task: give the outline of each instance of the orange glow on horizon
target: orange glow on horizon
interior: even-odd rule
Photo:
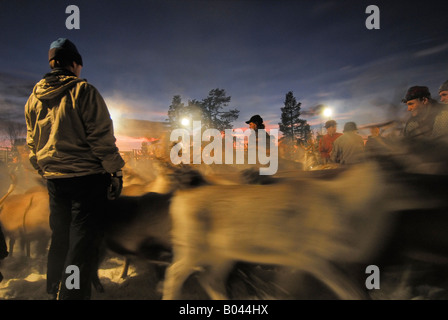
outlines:
[[[141,149],[143,141],[144,142],[153,142],[159,140],[155,138],[139,137],[138,138],[127,136],[119,135],[115,135],[117,142],[116,140],[116,144],[120,151],[130,151],[136,149]]]

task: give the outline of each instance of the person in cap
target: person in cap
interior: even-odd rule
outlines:
[[[264,146],[260,147],[265,150],[266,157],[270,155],[270,147],[271,139],[273,139],[265,129],[265,125],[261,116],[257,114],[257,115],[252,116],[247,122],[246,120],[246,124],[249,124],[249,129],[254,130],[255,136],[256,136],[256,140],[257,156],[259,151],[258,150],[260,149],[259,138],[259,130],[263,130],[265,133],[266,141]]]
[[[439,87],[439,91],[440,101],[442,104],[448,104],[448,80],[447,80]]]
[[[408,110],[411,114],[403,129],[403,136],[407,138],[437,138],[448,134],[448,115],[447,108],[437,102],[436,100],[432,99],[428,87],[424,86],[414,86],[409,88],[405,96],[401,101],[407,105]]]
[[[343,135],[336,139],[333,144],[333,148],[331,152],[330,157],[333,162],[338,163],[342,165],[350,165],[360,163],[365,161],[364,141],[362,137],[357,133],[357,126],[355,122],[347,122],[344,126]]]
[[[332,120],[328,120],[325,124],[325,126],[327,133],[319,140],[319,144],[318,148],[322,161],[323,164],[326,164],[330,162],[330,154],[332,150],[334,141],[342,135],[342,133],[338,132],[337,131],[337,125],[336,121]]]
[[[104,100],[96,88],[80,77],[83,64],[82,58],[75,45],[68,39],[60,38],[51,43],[48,55],[51,70],[35,86],[25,106],[25,116],[27,128],[27,144],[29,148],[29,159],[34,168],[46,179],[50,203],[50,216],[49,221],[52,232],[47,268],[47,291],[52,298],[65,299],[90,299],[92,277],[96,271],[97,251],[101,233],[101,224],[108,195],[112,198],[118,197],[121,191],[122,183],[121,172],[124,162],[117,147],[111,117]],[[72,274],[66,271],[69,265],[78,267],[80,289],[71,289],[66,287],[66,278]]]
[[[253,115],[247,122],[246,120],[246,124],[249,124],[249,128],[256,131],[259,129],[265,129],[265,125],[264,125],[262,117],[259,115]]]

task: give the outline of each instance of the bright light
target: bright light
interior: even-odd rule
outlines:
[[[329,118],[332,116],[332,109],[328,108],[325,108],[323,111],[323,113],[324,117]]]
[[[114,128],[116,130],[119,128],[120,124],[121,113],[120,110],[112,107],[110,107],[108,108],[110,116],[113,122]]]
[[[190,124],[190,120],[187,118],[182,118],[181,120],[181,124],[184,126],[188,126]]]

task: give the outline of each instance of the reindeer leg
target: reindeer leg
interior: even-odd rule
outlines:
[[[125,264],[123,268],[122,274],[121,275],[121,279],[126,279],[128,275],[128,273],[130,262],[130,260],[127,256],[125,259]]]
[[[22,228],[23,228],[22,232],[22,236],[24,244],[24,248],[26,253],[26,257],[29,258],[31,257],[31,251],[30,247],[31,247],[29,238],[27,234],[26,222],[26,218],[29,211],[32,205],[34,197],[32,196],[28,205],[24,213],[22,220]]]
[[[361,290],[361,286],[357,286],[345,273],[341,271],[330,262],[322,260],[315,262],[314,266],[307,271],[309,272],[319,280],[329,287],[338,297],[344,300],[356,300],[369,299],[367,293]]]
[[[13,255],[14,248],[15,242],[15,238],[14,238],[10,236],[9,239],[9,256],[12,257]]]
[[[194,272],[194,267],[197,265],[190,260],[192,259],[184,258],[175,262],[169,267],[167,268],[165,278],[163,290],[163,300],[171,300],[180,299],[182,287],[187,278]]]
[[[31,245],[29,240],[27,239],[25,239],[25,246],[26,254],[27,258],[31,258]]]
[[[214,300],[227,300],[228,298],[226,292],[226,281],[230,271],[234,265],[233,261],[214,260],[212,264],[208,270],[204,273],[199,276],[199,281],[201,285],[210,297]]]

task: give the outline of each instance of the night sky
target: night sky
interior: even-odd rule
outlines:
[[[321,116],[311,114],[317,105],[327,105],[333,108],[340,132],[345,121],[355,121],[358,125],[389,120],[393,116],[406,116],[406,107],[400,101],[409,86],[426,84],[434,97],[438,98],[438,88],[448,77],[448,22],[446,5],[440,8],[440,1],[374,1],[204,0],[88,1],[0,0],[0,120],[23,120],[23,106],[34,84],[49,70],[47,56],[50,43],[60,37],[67,37],[75,43],[84,60],[82,76],[99,89],[115,117],[162,121],[167,118],[167,111],[174,95],[180,95],[184,103],[192,99],[203,100],[211,89],[222,88],[232,98],[229,108],[240,110],[240,116],[233,127],[248,127],[244,122],[257,113],[264,118],[268,128],[277,128],[286,93],[292,91],[297,100],[302,102],[303,117],[318,130],[323,120]],[[80,30],[68,30],[65,24],[69,14],[65,12],[68,5],[77,5],[80,11]],[[380,29],[366,29],[367,5],[377,5],[380,11]]]

